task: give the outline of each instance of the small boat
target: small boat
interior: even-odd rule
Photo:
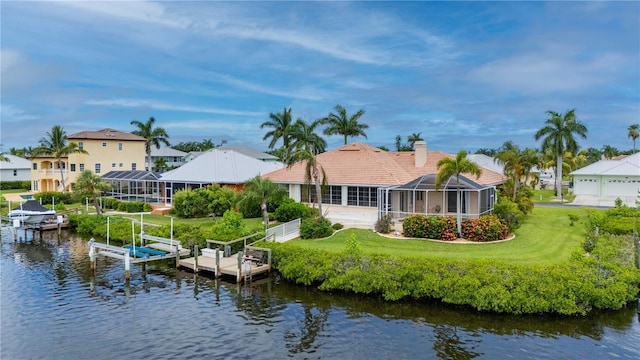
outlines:
[[[12,220],[19,220],[23,223],[33,224],[37,224],[56,220],[56,214],[55,210],[49,209],[44,207],[36,200],[29,200],[12,210],[8,213],[8,217]]]

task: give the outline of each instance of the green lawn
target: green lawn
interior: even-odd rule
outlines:
[[[425,240],[387,238],[379,235],[370,230],[352,229],[343,230],[326,239],[314,240],[296,240],[292,243],[305,247],[325,249],[331,251],[341,251],[345,249],[345,240],[355,233],[364,252],[405,256],[414,256],[471,259],[493,259],[520,264],[547,264],[560,263],[566,261],[574,250],[578,248],[584,239],[585,233],[582,225],[569,226],[568,213],[582,214],[582,209],[568,208],[536,207],[523,225],[517,230],[515,239],[506,242],[494,243],[463,244],[459,243],[444,243]]]

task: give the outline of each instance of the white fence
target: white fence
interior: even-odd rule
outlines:
[[[301,221],[300,219],[296,219],[289,222],[267,229],[266,234],[266,238],[273,236],[276,242],[284,242],[296,238],[300,236],[299,232]]]

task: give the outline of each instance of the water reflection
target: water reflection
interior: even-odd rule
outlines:
[[[131,280],[124,279],[124,264],[116,259],[99,257],[94,272],[90,267],[87,242],[81,239],[59,240],[56,236],[24,242],[15,242],[3,232],[2,249],[2,324],[16,324],[10,328],[3,326],[1,358],[15,358],[17,353],[29,358],[82,358],[73,347],[60,349],[51,357],[47,351],[60,345],[60,339],[70,337],[99,353],[107,344],[117,350],[104,357],[117,358],[129,356],[194,358],[203,356],[223,358],[390,358],[470,359],[480,357],[502,357],[505,353],[522,358],[572,358],[616,355],[621,358],[639,358],[640,331],[635,305],[621,311],[596,313],[588,317],[514,316],[482,313],[463,307],[446,306],[437,302],[417,301],[387,302],[375,297],[325,292],[284,282],[277,275],[245,284],[229,283],[208,275],[176,269],[173,261],[169,260],[131,266]],[[140,342],[127,342],[129,333],[139,334],[145,339]],[[90,342],[98,335],[105,338],[104,343]],[[177,337],[182,342],[179,351],[172,344]]]

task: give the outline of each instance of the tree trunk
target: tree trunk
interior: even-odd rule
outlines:
[[[461,229],[462,214],[461,213],[461,202],[459,184],[459,180],[457,176],[456,178],[456,182],[457,202],[457,228],[458,236],[460,237],[462,236]]]
[[[152,165],[151,156],[151,152],[150,150],[147,154],[148,158],[147,163],[148,161],[148,167],[147,171],[152,171]]]
[[[558,155],[557,157],[556,172],[556,192],[557,200],[562,201],[562,155]]]
[[[94,206],[95,206],[97,215],[101,215],[102,213],[98,200],[98,198],[94,196],[93,200]]]
[[[267,208],[266,199],[263,198],[262,202],[261,207],[263,213],[263,217],[265,225],[265,231],[268,229],[269,219]]]
[[[64,175],[63,170],[62,168],[60,159],[58,159],[58,165],[61,177],[62,193],[66,192],[66,188],[64,179]]]
[[[323,216],[322,207],[321,202],[322,204],[322,200],[321,196],[322,196],[320,183],[318,177],[318,172],[316,167],[314,165],[313,170],[313,176],[315,185],[316,193],[316,200],[318,205],[319,215],[321,217]]]

